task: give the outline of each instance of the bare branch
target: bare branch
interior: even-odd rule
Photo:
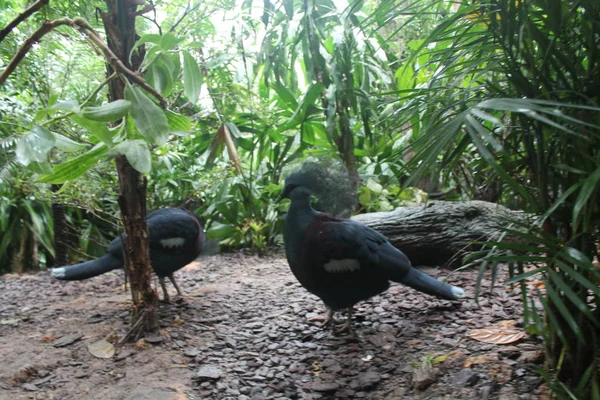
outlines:
[[[4,28],[0,32],[0,42],[2,42],[7,35],[16,27],[22,22],[34,13],[49,3],[49,0],[39,0],[31,6],[20,14]]]
[[[0,86],[4,83],[8,77],[16,68],[34,44],[38,42],[45,35],[61,25],[67,25],[72,27],[87,35],[91,42],[100,49],[106,60],[113,68],[116,71],[126,76],[145,90],[158,99],[162,107],[166,109],[167,103],[160,93],[146,83],[139,74],[127,68],[123,63],[109,48],[103,40],[88,22],[79,16],[73,19],[63,18],[45,21],[40,28],[31,35],[25,42],[18,51],[5,69],[0,75]]]
[[[40,41],[43,36],[59,26],[64,25],[72,25],[73,21],[68,18],[62,18],[60,19],[44,21],[41,27],[32,34],[19,49],[11,61],[0,75],[0,86],[4,83],[8,77],[16,68],[34,44]]]

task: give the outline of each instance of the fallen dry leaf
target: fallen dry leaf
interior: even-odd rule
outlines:
[[[539,289],[544,289],[545,287],[545,286],[544,282],[537,280],[532,280],[534,281],[529,281],[525,282],[526,286],[531,286],[535,287]]]
[[[495,327],[480,329],[475,329],[468,332],[467,336],[475,340],[486,343],[502,345],[510,344],[518,341],[525,336],[525,332],[509,326],[495,326]]]
[[[138,349],[145,349],[147,346],[147,344],[144,338],[141,338],[136,342],[134,346]]]
[[[109,342],[104,339],[102,339],[88,345],[87,347],[89,352],[94,356],[98,358],[108,359],[115,355],[115,349],[113,345]]]

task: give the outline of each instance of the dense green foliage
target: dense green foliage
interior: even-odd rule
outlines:
[[[338,158],[362,182],[357,191],[362,211],[376,211],[427,200],[427,192],[441,192],[453,199],[481,198],[518,207],[536,216],[529,226],[514,226],[523,243],[488,242],[470,261],[482,271],[508,264],[515,282],[522,285],[526,327],[543,338],[547,351],[546,379],[560,398],[600,399],[600,341],[599,337],[600,273],[591,263],[598,254],[600,162],[600,5],[594,0],[501,0],[468,2],[388,0],[375,2],[314,0],[271,2],[203,2],[193,5],[176,0],[161,5],[137,20],[146,52],[142,70],[143,78],[165,98],[169,112],[160,110],[153,96],[131,85],[126,101],[107,105],[103,59],[92,52],[88,43],[71,29],[63,26],[34,48],[0,90],[0,271],[47,263],[53,256],[52,202],[67,203],[73,254],[96,253],[116,231],[116,177],[110,158],[123,153],[136,168],[149,176],[149,207],[186,206],[204,217],[209,235],[228,247],[247,246],[262,254],[277,240],[281,222],[279,205],[274,203],[283,172],[306,157]],[[57,1],[36,14],[0,42],[0,53],[4,67],[25,38],[45,19],[82,15],[96,28],[92,5]],[[1,26],[17,15],[25,2],[2,0]],[[527,292],[523,281],[535,276],[544,281],[546,292]],[[63,185],[52,192],[49,182]]]

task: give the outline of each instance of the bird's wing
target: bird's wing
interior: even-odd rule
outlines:
[[[374,230],[355,221],[333,218],[324,214],[320,214],[307,232],[311,251],[318,251],[324,261],[324,269],[328,272],[335,273],[348,272],[365,268],[381,268],[385,270],[390,269],[398,274],[404,272],[411,268],[410,262],[404,254],[389,243],[386,237]]]
[[[192,213],[184,209],[168,208],[155,211],[149,214],[147,220],[149,235],[149,244],[151,248],[158,248],[166,250],[176,250],[182,248],[197,239],[201,229],[200,223]]]

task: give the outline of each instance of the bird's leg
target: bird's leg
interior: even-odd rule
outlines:
[[[163,291],[164,297],[163,301],[166,303],[169,303],[170,301],[166,286],[165,282],[164,277],[159,277],[159,282],[161,286]]]
[[[174,278],[173,274],[170,274],[167,276],[174,286],[179,296],[183,296],[183,295]]]
[[[322,327],[325,327],[334,321],[333,317],[334,315],[334,310],[329,308],[327,308],[328,312],[326,317],[322,316],[321,315],[312,317],[308,320],[318,322],[322,322]]]
[[[333,328],[335,326],[334,319],[334,315],[335,311],[333,309],[329,308],[328,311],[327,316],[324,320],[322,326],[322,327],[326,327],[330,324]]]
[[[346,331],[353,335],[354,335],[354,332],[352,328],[353,307],[349,307],[347,310],[347,318],[345,322],[338,329],[338,333],[341,332],[346,332]]]

